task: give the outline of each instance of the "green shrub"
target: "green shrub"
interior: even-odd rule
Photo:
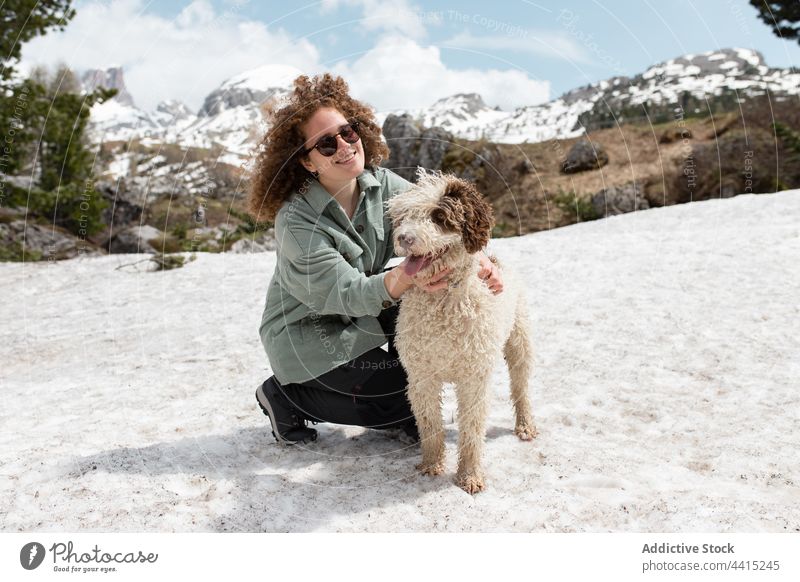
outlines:
[[[172,234],[179,240],[185,240],[188,232],[188,228],[187,224],[183,222],[178,222],[172,229]]]
[[[558,193],[554,195],[553,200],[557,207],[570,214],[575,216],[577,222],[585,222],[595,220],[601,217],[594,210],[591,200],[577,195],[574,191],[566,192],[560,189]]]
[[[4,245],[0,245],[0,262],[18,262],[39,261],[43,258],[41,252],[29,249],[25,251],[23,257],[23,247],[21,243],[16,241],[13,241]]]
[[[197,255],[191,254],[188,258],[182,255],[176,254],[155,254],[150,259],[156,266],[156,271],[170,270],[182,267],[188,262],[194,261]]]
[[[93,187],[90,181],[83,187],[74,183],[67,184],[54,191],[47,191],[35,189],[31,191],[28,207],[28,211],[45,219],[51,224],[62,227],[76,235],[84,237],[93,235],[102,230],[105,226],[102,220],[102,212],[109,205]]]
[[[185,250],[182,242],[173,236],[168,234],[167,235],[148,240],[148,244],[154,248],[158,253],[176,253]]]
[[[446,173],[451,173],[460,176],[466,169],[471,167],[476,158],[474,147],[467,147],[457,143],[453,143],[447,150],[442,160],[441,167],[442,171]]]
[[[236,231],[246,235],[252,235],[258,232],[266,231],[273,226],[273,222],[256,222],[248,213],[240,211],[234,208],[230,208],[228,213],[232,216],[242,221],[242,223],[237,226]]]

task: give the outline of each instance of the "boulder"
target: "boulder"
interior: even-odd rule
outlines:
[[[439,127],[425,128],[419,138],[419,145],[417,165],[427,169],[440,169],[446,152],[453,140],[452,134]]]
[[[561,171],[565,174],[569,174],[598,169],[609,162],[609,158],[605,150],[601,144],[584,139],[574,144],[561,165]]]
[[[260,252],[273,251],[278,247],[274,237],[274,229],[271,228],[266,231],[261,233],[255,237],[251,235],[245,237],[235,242],[230,248],[229,252],[240,254],[256,253]]]
[[[514,165],[514,169],[519,175],[524,175],[536,172],[536,168],[530,159],[525,157]]]
[[[7,252],[2,254],[16,255],[16,260],[21,260],[23,248],[26,260],[58,260],[75,258],[81,256],[95,256],[104,254],[96,246],[89,241],[77,237],[62,228],[36,224],[26,220],[13,220],[6,223],[0,223],[0,244]]]
[[[126,184],[122,179],[115,183],[107,182],[97,182],[96,189],[108,203],[102,214],[102,222],[117,231],[139,221],[143,212],[146,199],[137,189],[131,190],[127,188]]]
[[[593,195],[592,200],[592,205],[595,212],[599,217],[606,217],[650,208],[649,204],[637,187],[632,181],[620,186],[607,188]]]
[[[666,130],[659,136],[659,144],[666,144],[692,138],[692,133],[690,129],[683,127],[673,127]]]
[[[417,167],[421,167],[431,170],[440,170],[448,147],[452,144],[453,135],[440,127],[422,128],[410,114],[397,115],[389,114],[384,123],[382,130],[390,151],[390,158],[384,161],[382,165],[390,169],[407,180],[413,182],[416,178]]]
[[[149,242],[158,239],[163,238],[163,232],[156,228],[148,225],[135,225],[126,228],[114,235],[109,242],[109,252],[115,254],[144,253],[154,254],[161,251],[153,247]]]

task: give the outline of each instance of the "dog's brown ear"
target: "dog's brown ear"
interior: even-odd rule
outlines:
[[[462,229],[462,225],[464,217],[464,212],[462,204],[458,199],[451,197],[443,196],[435,208],[431,213],[431,218],[434,223],[446,231],[453,232],[460,232]]]
[[[472,183],[457,178],[453,178],[448,181],[444,195],[445,200],[458,200],[463,211],[463,219],[461,223],[463,243],[468,253],[472,254],[482,249],[489,241],[494,221],[492,208],[482,197]]]

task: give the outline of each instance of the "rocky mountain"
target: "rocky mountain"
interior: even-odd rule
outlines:
[[[94,69],[85,71],[81,77],[81,84],[85,90],[91,92],[98,86],[110,89],[116,89],[118,92],[114,99],[120,104],[131,107],[135,107],[133,99],[125,86],[122,67],[117,66],[113,66],[104,70]]]
[[[303,72],[292,67],[280,65],[267,65],[238,75],[227,80],[206,97],[200,110],[195,114],[182,102],[171,100],[160,103],[154,112],[146,112],[136,107],[130,99],[117,97],[92,109],[90,138],[97,143],[139,139],[144,145],[174,144],[184,147],[193,147],[220,150],[221,161],[238,166],[248,154],[264,130],[260,108],[261,104],[270,99],[281,99],[288,95],[293,79]],[[113,76],[94,74],[95,85],[117,88],[124,85],[121,72],[115,70]]]
[[[547,103],[520,107],[511,112],[491,107],[476,93],[454,95],[437,101],[428,108],[377,113],[382,124],[389,114],[408,116],[424,127],[438,127],[457,137],[474,140],[483,138],[496,143],[532,143],[580,136],[587,130],[610,126],[620,121],[635,119],[663,120],[674,115],[677,107],[687,114],[698,113],[704,108],[731,110],[742,100],[768,91],[778,98],[800,94],[800,75],[790,70],[769,68],[759,52],[748,49],[735,48],[679,57],[654,65],[635,77],[617,77],[575,89]],[[292,81],[302,71],[283,65],[269,65],[237,75],[226,81],[208,95],[196,115],[180,102],[166,101],[150,113],[137,109],[125,88],[121,69],[86,73],[92,83],[121,88],[120,96],[93,109],[91,136],[97,142],[126,141],[134,137],[150,144],[166,143],[217,150],[218,160],[234,165],[242,164],[265,129],[259,109],[264,100],[284,98],[290,90]]]
[[[770,68],[759,52],[748,49],[734,48],[693,55],[687,55],[652,66],[642,73],[631,78],[617,77],[588,88],[589,100],[594,96],[592,108],[580,115],[577,126],[588,129],[597,129],[636,118],[653,122],[665,121],[678,116],[733,110],[748,99],[768,92],[779,100],[791,96],[800,94],[800,74],[792,70]]]
[[[159,125],[163,127],[168,127],[194,121],[196,116],[187,105],[182,102],[175,100],[165,100],[158,104],[155,111],[151,114],[151,118]]]
[[[487,106],[480,95],[475,93],[458,94],[438,100],[431,107],[414,110],[401,110],[389,112],[379,112],[377,116],[381,126],[389,114],[393,114],[397,116],[409,115],[425,127],[438,127],[455,135],[468,139],[479,139],[485,135],[487,129],[508,116],[507,112]]]
[[[769,68],[760,53],[749,49],[733,48],[693,55],[689,54],[652,66],[642,73],[633,77],[617,77],[575,89],[548,103],[521,107],[509,112],[488,108],[477,95],[458,95],[440,100],[428,109],[396,112],[409,114],[424,125],[443,127],[457,136],[468,139],[484,138],[497,143],[529,143],[576,137],[587,130],[610,126],[619,121],[634,118],[653,121],[652,113],[661,120],[675,115],[677,106],[687,115],[699,113],[707,106],[727,110],[735,108],[740,100],[769,92],[778,98],[800,94],[800,75],[792,70]]]

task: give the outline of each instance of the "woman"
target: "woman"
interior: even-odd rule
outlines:
[[[389,154],[370,108],[350,97],[343,79],[326,74],[312,78],[299,76],[287,104],[267,110],[272,126],[262,141],[251,183],[249,203],[251,213],[258,221],[274,221],[278,255],[261,322],[260,335],[274,374],[258,388],[255,395],[264,413],[269,417],[276,440],[288,444],[316,439],[317,431],[307,426],[307,421],[355,425],[379,429],[401,428],[411,440],[419,438],[406,393],[406,377],[392,342],[398,299],[414,284],[431,293],[447,288],[447,270],[424,282],[406,274],[402,265],[385,271],[386,264],[393,255],[391,223],[384,214],[386,200],[412,185],[378,163]],[[498,271],[485,256],[479,274],[496,294],[503,290]],[[389,339],[388,350],[380,349]]]

